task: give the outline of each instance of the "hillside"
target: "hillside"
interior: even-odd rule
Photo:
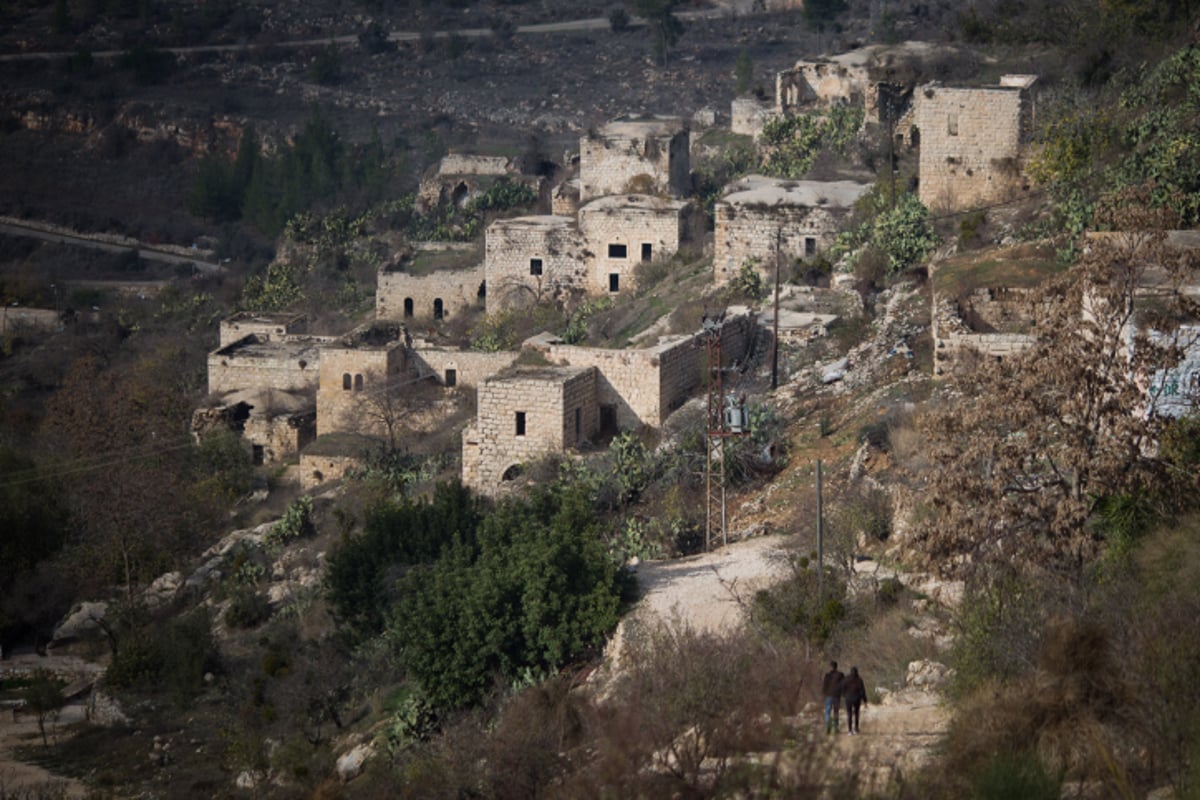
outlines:
[[[1,180],[0,293],[4,301],[0,381],[0,799],[55,796],[124,797],[1193,797],[1197,791],[1196,546],[1200,451],[1193,392],[1200,335],[1200,173],[1194,4],[976,3],[968,11],[937,3],[635,3],[623,10],[579,2],[174,3],[0,3]],[[825,735],[820,687],[830,660],[861,670],[868,692],[861,737]]]

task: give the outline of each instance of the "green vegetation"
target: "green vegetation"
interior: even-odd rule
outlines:
[[[838,104],[824,113],[798,114],[773,118],[764,125],[760,143],[766,154],[762,165],[763,173],[777,177],[798,179],[806,176],[821,153],[845,157],[863,122],[863,107],[853,104]]]

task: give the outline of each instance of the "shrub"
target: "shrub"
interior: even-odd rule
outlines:
[[[271,614],[270,602],[265,596],[252,589],[242,589],[235,594],[224,616],[224,620],[227,625],[234,628],[246,629],[256,627],[269,619]]]
[[[310,536],[315,533],[315,524],[313,520],[313,500],[311,496],[305,495],[293,501],[288,507],[284,515],[271,529],[266,538],[268,544],[280,545],[289,543],[294,540]]]
[[[630,25],[630,19],[628,14],[623,7],[616,7],[609,11],[608,16],[608,20],[612,31],[618,33],[628,30]]]
[[[915,195],[905,194],[893,209],[880,214],[875,220],[872,241],[886,257],[890,274],[897,274],[923,261],[938,243],[932,226],[928,210]]]
[[[105,676],[106,682],[113,687],[157,691],[167,690],[178,700],[185,701],[203,688],[203,675],[219,667],[219,654],[212,634],[209,613],[206,608],[199,608],[182,617],[164,621],[152,621],[135,628],[121,638]]]

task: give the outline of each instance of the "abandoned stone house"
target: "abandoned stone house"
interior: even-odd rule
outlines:
[[[486,230],[484,271],[489,311],[521,306],[544,300],[562,303],[583,292],[588,282],[583,243],[575,220],[569,217],[549,216],[525,216],[494,221]]]
[[[598,197],[630,193],[680,197],[690,192],[690,133],[684,121],[677,117],[659,116],[620,117],[580,139],[579,203],[585,203]]]
[[[485,268],[482,264],[436,269],[423,273],[414,271],[412,259],[390,263],[381,268],[377,275],[376,298],[376,319],[403,321],[423,320],[434,321],[458,315],[470,309],[484,307],[486,300]],[[467,252],[475,252],[471,246]]]
[[[744,264],[754,264],[766,280],[772,280],[777,259],[782,270],[798,260],[812,259],[829,248],[852,210],[854,203],[871,187],[850,181],[825,182],[784,180],[758,176],[747,176],[727,187],[727,193],[714,205],[714,281],[723,285],[736,277]]]
[[[492,186],[500,179],[529,186],[541,199],[547,193],[543,178],[534,174],[528,174],[521,159],[508,156],[461,153],[449,153],[421,179],[417,196],[417,207],[424,211],[442,206],[452,205],[461,208]]]
[[[548,455],[582,449],[599,434],[650,427],[657,428],[700,387],[705,371],[702,332],[691,335],[676,336],[647,349],[617,350],[566,345],[546,334],[526,342],[524,347],[538,351],[550,367],[523,367],[486,378],[478,387],[476,420],[463,434],[463,482],[479,493],[492,496],[504,492],[507,483],[520,475],[523,464]],[[747,358],[755,342],[756,321],[746,314],[728,318],[721,329],[722,351],[726,366]]]
[[[224,429],[238,433],[249,448],[253,464],[258,465],[281,463],[297,459],[300,453],[316,436],[316,410],[311,394],[267,388],[236,390],[213,397],[194,412],[192,420],[192,432],[197,441],[209,431]]]
[[[327,344],[322,348],[316,397],[318,435],[333,433],[354,433],[380,437],[386,433],[388,403],[401,393],[407,385],[420,379],[420,375],[410,372],[406,333],[401,326],[381,323],[362,327]]]
[[[913,125],[919,144],[919,197],[928,208],[940,210],[965,210],[1012,199],[1028,188],[1023,169],[1023,162],[1034,125],[1036,75],[1004,75],[997,86],[962,88],[953,88],[934,83],[919,87],[914,96]]]

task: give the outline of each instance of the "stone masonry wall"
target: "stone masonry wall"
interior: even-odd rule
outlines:
[[[683,230],[684,204],[645,196],[628,196],[628,206],[614,203],[608,198],[584,206],[579,213],[579,225],[589,258],[587,291],[596,295],[612,294],[634,288],[636,284],[634,271],[637,265],[645,261],[668,258],[678,251]]]
[[[223,348],[251,334],[264,341],[281,340],[289,336],[301,335],[307,332],[307,320],[303,315],[289,314],[257,314],[246,312],[232,315],[220,322],[219,347]]]
[[[384,433],[382,423],[371,414],[372,403],[378,403],[386,391],[403,391],[403,387],[396,387],[407,368],[407,351],[403,344],[397,342],[387,346],[375,347],[330,347],[322,351],[317,399],[317,423],[319,436],[340,431],[367,435],[380,435]]]
[[[1022,146],[1028,139],[1032,123],[1032,98],[1030,90],[1012,86],[980,88],[950,88],[927,84],[915,93],[913,123],[920,136],[919,197],[927,207],[942,210],[962,210],[1011,198],[1024,187],[1021,168]]]
[[[703,334],[697,333],[651,348],[639,350],[615,350],[552,344],[546,351],[547,358],[554,363],[595,366],[600,374],[597,385],[598,404],[615,408],[617,426],[624,430],[635,430],[644,425],[659,427],[671,412],[680,406],[705,382],[706,352]],[[722,331],[722,352],[727,364],[743,356],[753,334],[754,322],[748,315],[728,319]]]
[[[400,321],[413,318],[432,319],[435,315],[436,302],[441,300],[443,317],[455,316],[481,304],[484,299],[479,295],[485,279],[485,267],[481,265],[475,268],[463,270],[440,270],[427,275],[415,275],[398,271],[382,271],[378,274],[376,294],[376,319]],[[405,313],[411,304],[411,314]]]
[[[686,129],[667,134],[621,135],[590,134],[580,139],[580,201],[585,202],[603,196],[639,191],[674,196],[687,195],[690,179],[689,134]],[[630,183],[645,182],[645,186],[635,186]]]
[[[290,460],[298,457],[299,452],[316,437],[316,426],[315,411],[304,414],[281,414],[271,417],[264,415],[251,415],[246,422],[243,437],[252,444],[263,447],[263,464],[270,464]]]
[[[488,312],[511,307],[520,307],[538,300],[564,301],[574,294],[584,291],[587,283],[581,238],[573,220],[564,216],[524,217],[495,221],[486,229],[485,268]]]
[[[934,295],[931,322],[934,352],[934,376],[943,375],[952,371],[964,355],[968,352],[991,358],[1004,358],[1021,352],[1029,348],[1037,340],[1032,335],[1017,333],[978,333],[971,330],[960,316],[957,305],[951,298]]]
[[[220,393],[248,389],[278,389],[288,391],[305,391],[314,389],[318,382],[320,354],[319,342],[314,341],[311,347],[299,346],[286,346],[258,349],[241,348],[235,345],[217,350],[208,355],[208,393]]]
[[[486,381],[479,387],[477,421],[463,433],[463,481],[469,486],[485,494],[496,494],[509,467],[576,446],[581,439],[593,437],[598,431],[599,421],[596,399],[596,370],[588,368],[541,367]]]
[[[776,255],[776,232],[781,233],[779,252],[785,266],[795,259],[806,256],[809,240],[816,254],[833,245],[836,234],[850,210],[813,207],[746,206],[720,201],[714,206],[714,280],[722,285],[735,277],[748,259],[757,259],[760,271],[766,279],[773,280]]]
[[[769,104],[752,97],[742,97],[733,100],[731,106],[731,129],[733,133],[752,136],[756,140],[761,136],[763,128],[768,121],[777,115],[775,109]]]
[[[476,387],[513,364],[518,354],[513,351],[504,351],[492,353],[478,352],[455,349],[438,348],[416,344],[411,351],[414,358],[414,366],[423,374],[432,373],[443,386],[447,385],[447,373],[453,369],[455,386]]]

